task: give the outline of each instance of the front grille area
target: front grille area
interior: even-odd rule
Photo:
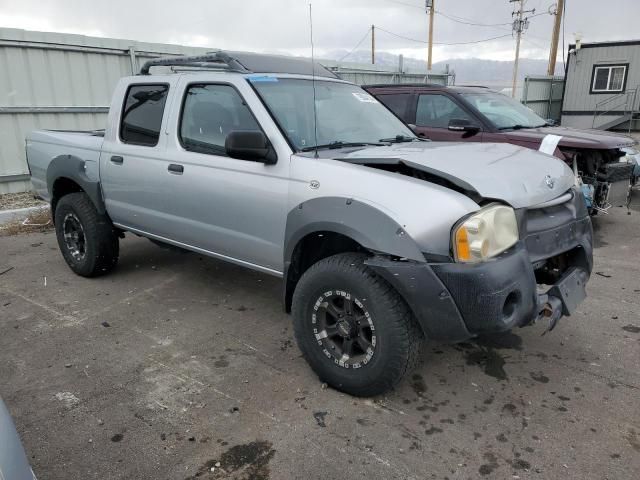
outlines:
[[[520,233],[521,238],[525,243],[531,263],[537,267],[545,263],[544,261],[552,259],[568,252],[583,250],[583,254],[572,254],[570,258],[574,261],[568,263],[566,267],[575,266],[580,266],[590,271],[592,265],[585,263],[592,248],[592,227],[583,196],[577,189],[571,189],[572,196],[567,202],[549,207],[540,208],[524,209],[518,212]]]

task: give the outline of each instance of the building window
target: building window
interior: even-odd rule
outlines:
[[[591,93],[620,93],[625,90],[628,68],[628,64],[620,64],[616,65],[594,65],[591,86]]]

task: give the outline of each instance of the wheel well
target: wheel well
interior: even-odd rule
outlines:
[[[59,200],[64,196],[68,194],[73,193],[84,192],[84,190],[74,181],[66,177],[62,177],[55,180],[52,190],[51,205],[51,209],[54,218],[56,206]]]
[[[286,273],[285,296],[284,300],[286,312],[290,312],[291,308],[293,293],[299,280],[306,270],[314,264],[323,259],[339,253],[352,252],[365,252],[368,250],[354,240],[345,235],[329,231],[321,231],[311,233],[302,238],[296,245],[293,251]]]

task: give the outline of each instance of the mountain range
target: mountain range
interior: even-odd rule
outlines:
[[[513,61],[500,61],[475,58],[453,59],[441,61],[433,64],[432,72],[444,72],[447,68],[451,72],[455,72],[455,84],[479,84],[494,87],[502,87],[510,85],[512,79]],[[339,50],[330,52],[323,56],[327,59],[336,62],[344,58],[340,63],[345,66],[366,65],[371,65],[371,51],[354,51],[345,58],[348,52]],[[519,79],[522,80],[527,75],[546,75],[547,65],[547,60],[537,59],[521,58],[519,64]],[[385,52],[377,52],[375,68],[380,68],[386,70],[398,70],[399,56]],[[412,72],[419,73],[426,72],[426,62],[415,58],[403,57],[404,72]],[[556,69],[556,75],[564,75],[562,59],[558,58]]]

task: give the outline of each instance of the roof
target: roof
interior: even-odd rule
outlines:
[[[484,92],[491,91],[490,87],[475,85],[446,86],[437,84],[417,83],[413,83],[411,84],[383,84],[363,85],[363,89],[380,89],[401,91],[406,89],[417,90],[421,89],[428,90],[446,90],[458,93]]]
[[[599,42],[581,43],[581,48],[592,48],[605,47],[628,46],[640,46],[640,40],[636,39],[636,40],[611,41],[603,42]],[[569,44],[569,50],[573,49],[577,46],[574,44]]]
[[[194,67],[198,68],[223,70],[241,73],[278,73],[308,75],[331,78],[339,78],[335,74],[320,64],[303,58],[277,55],[269,55],[252,53],[215,51],[204,55],[189,56],[162,57],[147,61],[141,69],[140,74],[147,75],[152,67],[162,66],[181,67]]]

